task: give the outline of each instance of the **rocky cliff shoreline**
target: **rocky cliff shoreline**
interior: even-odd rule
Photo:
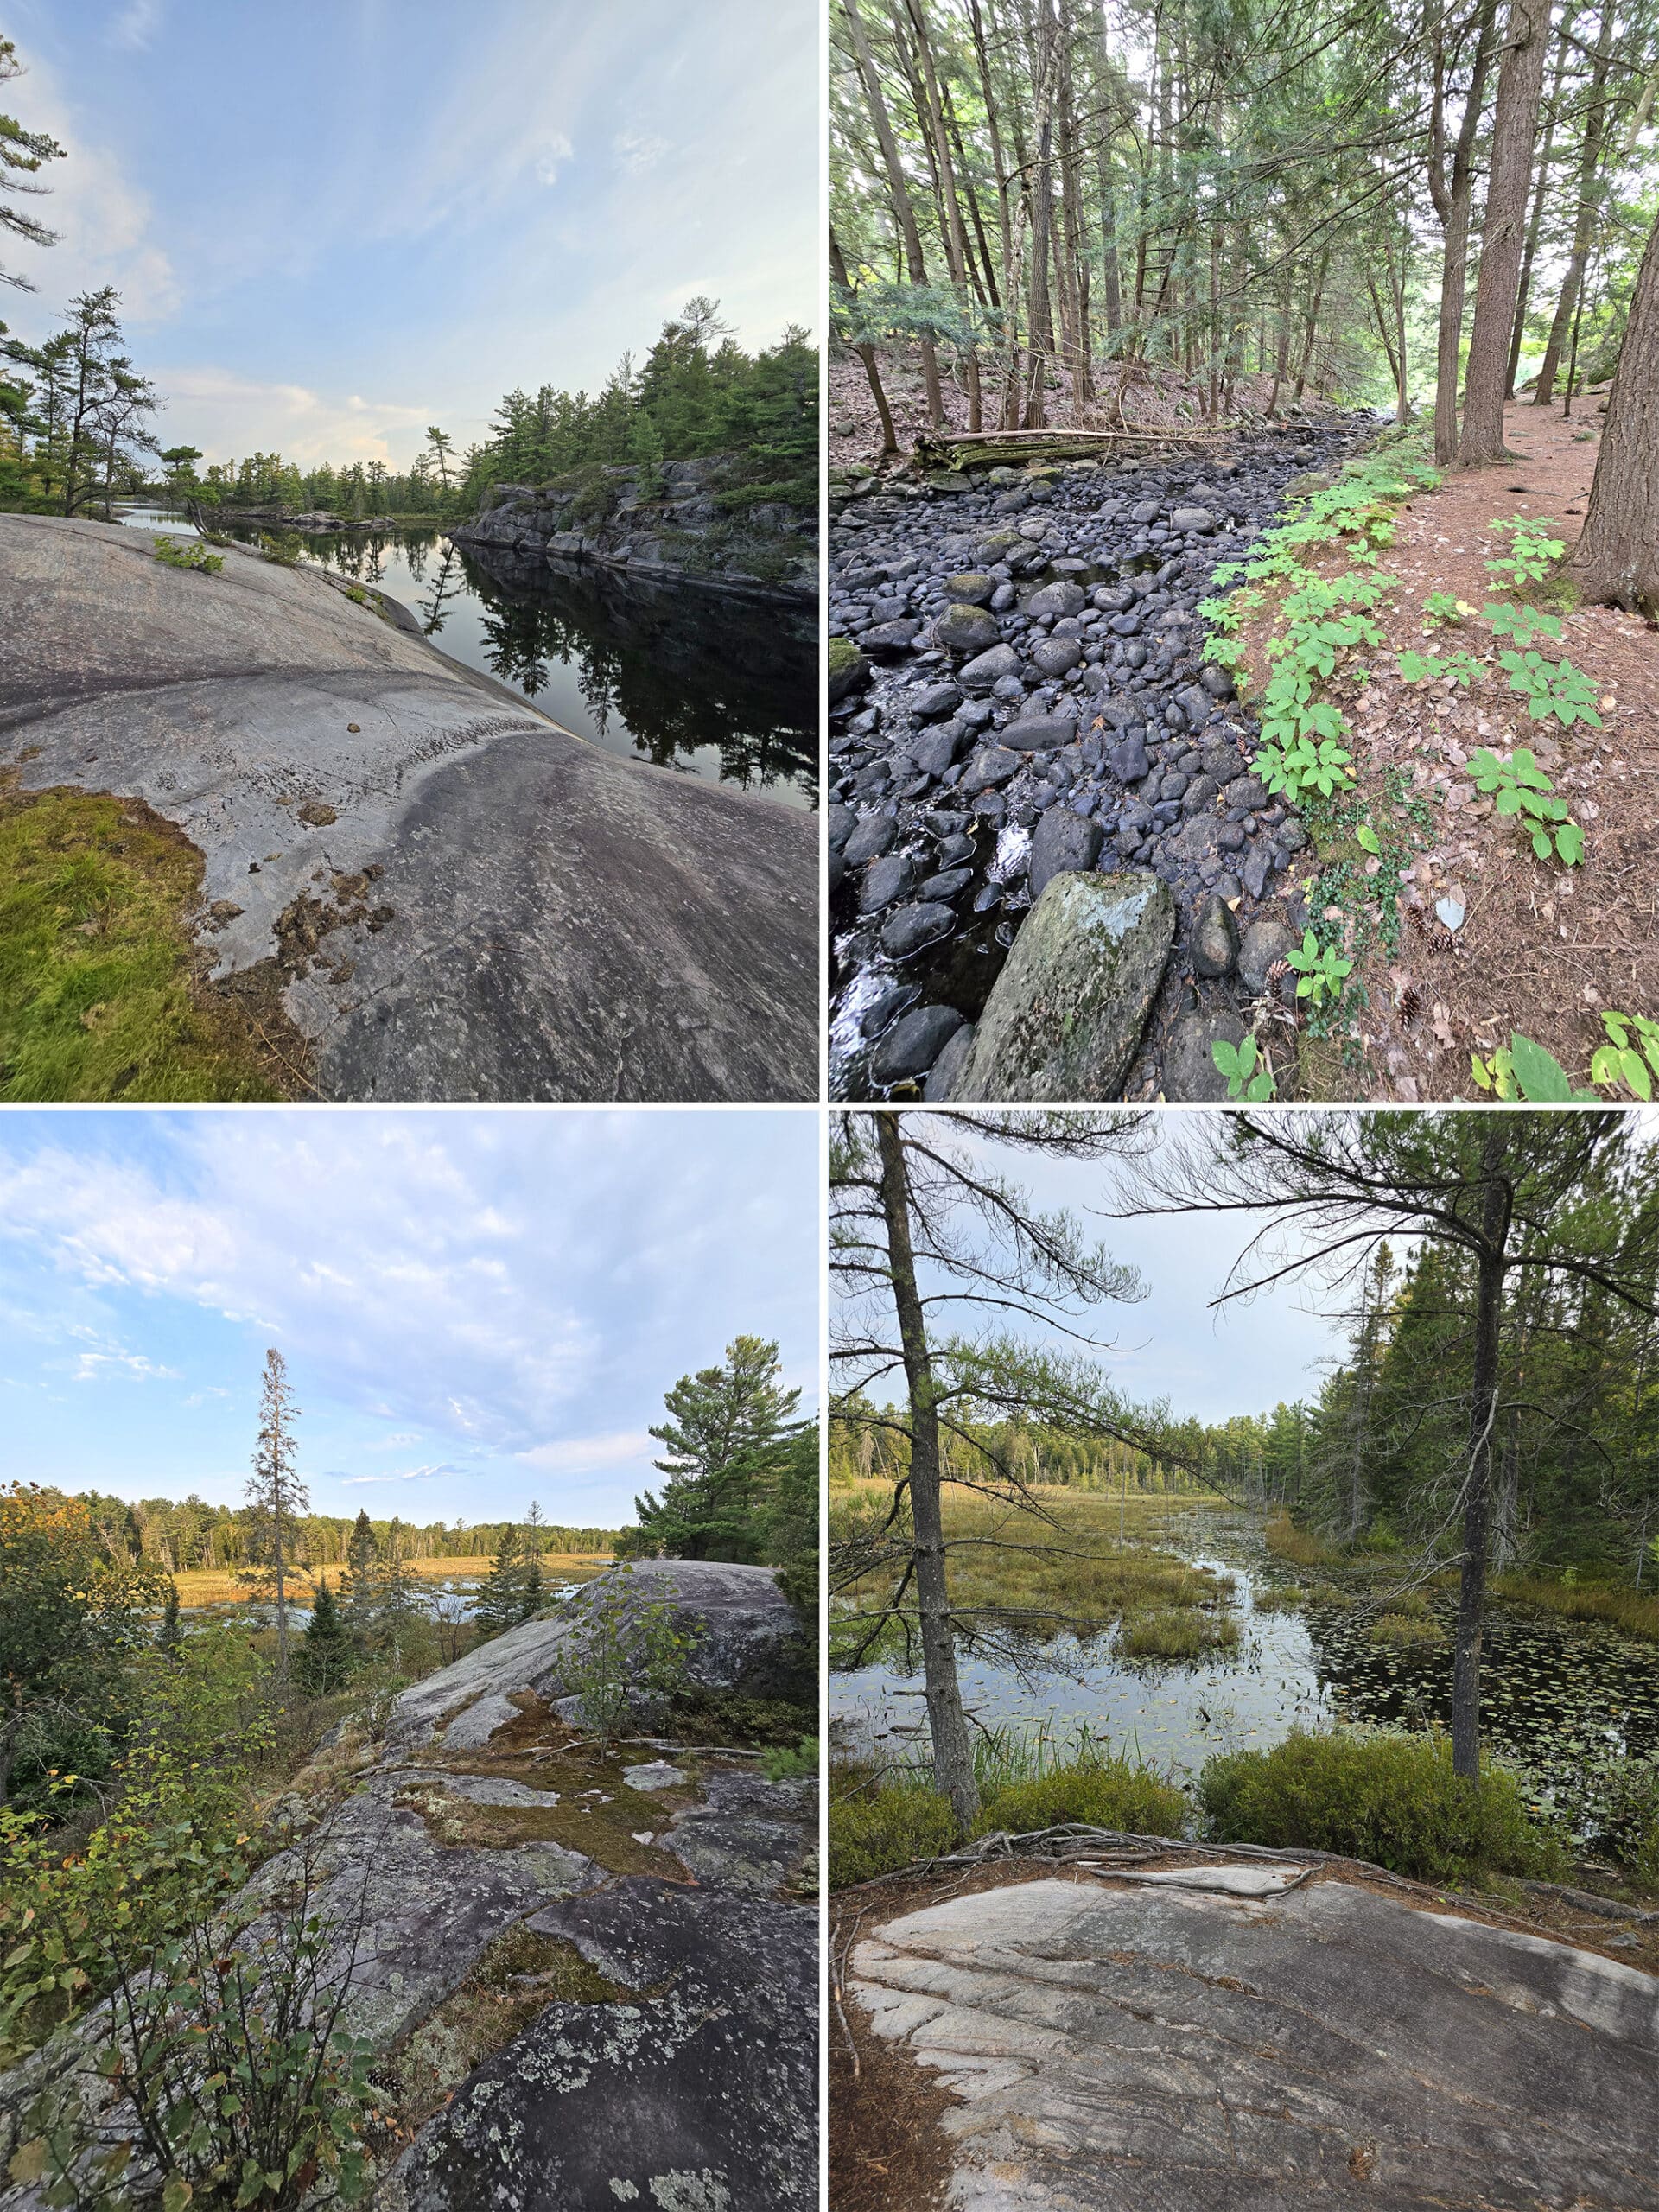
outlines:
[[[475,521],[451,528],[446,534],[467,550],[493,551],[556,565],[593,563],[658,585],[690,584],[749,599],[798,605],[815,602],[818,586],[816,515],[787,500],[766,496],[769,487],[737,483],[731,456],[666,462],[655,471],[626,465],[593,467],[542,486],[503,484],[493,486]]]

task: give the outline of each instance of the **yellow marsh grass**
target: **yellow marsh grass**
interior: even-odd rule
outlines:
[[[1119,1543],[1120,1499],[1104,1493],[1052,1485],[1033,1492],[1049,1521],[1015,1501],[992,1500],[956,1484],[945,1485],[944,1510],[951,1604],[960,1612],[1014,1614],[1035,1632],[1058,1632],[1071,1622],[1103,1624],[1128,1615],[1224,1611],[1230,1584],[1154,1548],[1139,1533],[1189,1501],[1162,1495],[1130,1496],[1122,1503],[1123,1542]],[[881,1504],[889,1487],[881,1482],[858,1480],[835,1486],[831,1519],[850,1508],[865,1515]],[[847,1594],[856,1603],[876,1602],[883,1593],[880,1581],[869,1578]]]
[[[179,1571],[174,1577],[182,1607],[199,1607],[250,1603],[250,1591],[237,1580],[235,1569],[217,1567]],[[487,1554],[450,1557],[424,1557],[407,1562],[410,1572],[423,1580],[487,1577],[492,1561]],[[610,1564],[607,1557],[596,1566],[597,1554],[547,1554],[541,1560],[544,1577],[549,1582],[590,1579]],[[327,1562],[318,1567],[291,1570],[287,1579],[289,1590],[296,1604],[305,1605],[318,1574],[326,1576],[331,1586],[337,1589],[345,1571],[338,1562]]]

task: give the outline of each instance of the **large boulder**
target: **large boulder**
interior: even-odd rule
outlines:
[[[779,1696],[800,1694],[808,1665],[803,1623],[770,1568],[724,1562],[642,1560],[626,1571],[632,1604],[667,1604],[677,1627],[694,1637],[687,1667],[690,1681],[702,1688]],[[528,1692],[549,1704],[569,1692],[565,1656],[579,1626],[613,1582],[614,1571],[591,1581],[548,1616],[530,1620],[480,1645],[460,1660],[404,1690],[392,1705],[386,1740],[402,1751],[441,1740],[448,1748],[480,1746],[518,1713],[517,1700]]]
[[[937,2128],[946,2172],[938,2197],[965,2212],[1081,2212],[1081,2207],[1185,2212],[1421,2212],[1452,2205],[1507,2212],[1573,2207],[1589,2212],[1659,2212],[1653,2092],[1659,2038],[1659,1980],[1591,1952],[1338,1879],[1308,1881],[1302,1866],[1199,1866],[1190,1862],[1141,1876],[1035,1880],[925,1905],[885,1921],[868,1910],[849,1978],[852,1999],[890,2050],[881,2094],[895,2097],[894,2067],[952,2100]]]
[[[180,829],[203,856],[200,945],[219,976],[263,969],[315,1053],[315,1082],[324,1097],[365,1100],[747,1100],[817,1096],[818,825],[810,814],[620,757],[565,731],[521,696],[438,652],[393,604],[355,604],[321,568],[283,566],[229,546],[221,574],[185,574],[155,559],[148,534],[123,525],[0,513],[0,763],[29,791],[64,785],[142,799]]]
[[[951,1089],[952,1100],[1025,1102],[1098,1101],[1118,1097],[1160,985],[1173,939],[1176,910],[1168,887],[1158,876],[1141,871],[1095,874],[1072,872],[1052,875],[1030,910],[976,1028],[973,1047]]]
[[[811,1900],[817,1832],[816,1783],[766,1780],[752,1760],[688,1748],[664,1761],[648,1745],[599,1746],[559,1721],[560,1651],[610,1578],[600,1577],[558,1610],[490,1641],[397,1700],[384,1742],[346,1738],[327,1753],[346,1786],[331,1800],[299,1789],[269,1816],[279,1844],[231,1909],[253,1943],[292,1909],[300,1883],[327,1934],[321,1985],[340,1998],[340,2027],[368,2041],[403,2131],[378,2179],[374,2212],[606,2212],[616,2203],[763,2212],[817,2204],[817,1915]],[[704,1687],[798,1694],[809,1687],[810,1658],[800,1623],[767,1568],[660,1560],[632,1569],[633,1602],[665,1602],[696,1638],[690,1673]],[[88,2021],[79,2022],[0,2078],[0,2212],[46,2212],[41,2184],[3,2179],[37,2099],[48,2088],[111,2142],[133,2131],[118,2086],[98,2072]]]

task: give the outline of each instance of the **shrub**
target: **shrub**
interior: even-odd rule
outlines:
[[[817,1777],[820,1764],[819,1739],[816,1737],[807,1737],[794,1748],[780,1747],[766,1751],[760,1763],[766,1777],[774,1783],[790,1779]]]
[[[1192,1609],[1159,1610],[1130,1612],[1124,1617],[1117,1646],[1117,1656],[1128,1659],[1196,1659],[1212,1649],[1233,1648],[1239,1641],[1236,1622]]]
[[[1282,1511],[1269,1521],[1264,1532],[1267,1548],[1279,1557],[1299,1566],[1311,1567],[1338,1564],[1342,1554],[1313,1531],[1299,1525]]]
[[[223,555],[208,552],[200,539],[180,540],[158,536],[152,539],[154,556],[163,564],[176,569],[209,574],[217,574],[224,566]]]
[[[636,1701],[648,1707],[664,1706],[687,1685],[687,1661],[697,1638],[677,1625],[674,1607],[667,1601],[642,1599],[635,1588],[632,1566],[620,1560],[593,1588],[572,1631],[561,1663],[568,1693],[576,1696],[582,1721],[605,1749],[631,1714]]]
[[[1072,1767],[1055,1770],[1038,1779],[1006,1785],[988,1796],[972,1831],[976,1836],[995,1832],[1028,1833],[1070,1822],[1147,1834],[1180,1836],[1189,1808],[1183,1790],[1147,1767],[1123,1758],[1090,1760]]]
[[[1375,1645],[1399,1647],[1441,1645],[1446,1640],[1446,1632],[1438,1622],[1414,1612],[1391,1610],[1378,1616],[1370,1625],[1366,1632],[1367,1641]]]
[[[829,1816],[831,1888],[845,1888],[949,1851],[959,1838],[950,1802],[926,1783],[888,1787],[867,1796],[831,1796]]]
[[[1431,1882],[1456,1882],[1491,1873],[1558,1877],[1566,1862],[1560,1841],[1529,1818],[1516,1777],[1502,1768],[1487,1766],[1476,1782],[1453,1773],[1449,1743],[1439,1736],[1344,1732],[1319,1735],[1294,1732],[1274,1749],[1221,1754],[1209,1761],[1198,1779],[1198,1796],[1216,1840],[1319,1849],[1367,1860],[1407,1877]]]

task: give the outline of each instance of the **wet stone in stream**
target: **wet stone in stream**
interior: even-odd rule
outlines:
[[[1242,435],[1201,454],[1030,472],[995,469],[964,493],[893,483],[844,504],[832,530],[830,632],[862,654],[868,673],[831,709],[829,830],[836,969],[831,1081],[837,1096],[944,1096],[1027,910],[1049,878],[1065,870],[1151,871],[1170,885],[1178,913],[1174,946],[1122,1096],[1209,1096],[1208,1040],[1244,1033],[1265,990],[1281,991],[1282,949],[1307,920],[1292,863],[1308,842],[1301,823],[1249,772],[1256,729],[1224,669],[1204,663],[1201,602],[1217,564],[1244,557],[1298,476],[1343,456],[1364,434],[1356,418],[1327,416]]]

